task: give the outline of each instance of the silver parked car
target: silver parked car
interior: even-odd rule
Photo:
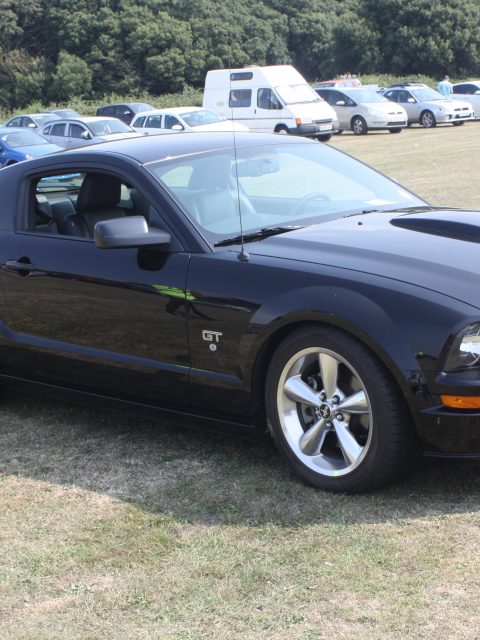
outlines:
[[[159,109],[137,114],[130,125],[140,132],[158,133],[160,130],[198,132],[213,131],[247,131],[249,128],[242,124],[228,120],[214,111],[200,107],[189,106],[164,109]]]
[[[44,127],[42,134],[49,141],[67,149],[133,136],[138,136],[139,134],[127,124],[116,118],[91,116],[82,118],[57,120]]]
[[[319,96],[332,106],[337,115],[339,131],[351,130],[357,135],[364,135],[370,130],[387,130],[391,133],[400,133],[407,125],[407,113],[401,106],[394,105],[388,100],[371,89],[342,87],[338,88],[327,88],[320,86],[315,89]]]
[[[434,127],[438,124],[450,123],[454,125],[462,125],[465,121],[473,119],[473,106],[468,102],[446,99],[438,92],[426,86],[406,85],[386,88],[381,92],[387,99],[400,105],[407,111],[408,125],[417,123],[426,128]]]
[[[18,115],[11,118],[3,124],[4,127],[23,128],[38,129],[37,133],[39,133],[42,127],[51,121],[60,119],[58,115],[48,112],[43,113]]]
[[[474,107],[474,118],[480,118],[480,80],[474,80],[472,81],[464,82],[453,84],[453,90],[452,99],[459,101],[466,100]]]

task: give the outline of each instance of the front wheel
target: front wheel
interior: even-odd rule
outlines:
[[[397,134],[402,132],[402,128],[391,128],[390,127],[389,132],[393,134]]]
[[[422,112],[421,116],[420,117],[420,124],[425,128],[432,128],[436,126],[436,121],[435,117],[431,111],[425,110],[427,111]]]
[[[318,141],[323,142],[328,142],[332,137],[332,133],[328,133],[330,134],[321,134],[317,136],[316,136]]]
[[[364,135],[368,132],[368,128],[365,120],[360,116],[354,116],[351,122],[351,126],[352,130],[355,135]]]
[[[288,135],[289,133],[289,129],[284,125],[280,125],[275,128],[274,133],[280,133],[278,134]]]
[[[455,126],[460,126],[465,124],[465,121],[459,121],[451,123]]]
[[[416,454],[416,439],[406,405],[391,375],[373,353],[348,334],[333,328],[311,326],[292,334],[279,346],[269,367],[266,388],[266,403],[269,425],[278,447],[298,476],[307,484],[332,491],[352,493],[368,491],[389,483],[407,472]]]

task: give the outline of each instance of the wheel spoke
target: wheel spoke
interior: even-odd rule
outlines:
[[[311,406],[319,407],[321,403],[318,393],[314,391],[311,387],[302,380],[300,374],[287,379],[284,386],[284,391],[288,398],[294,401]]]
[[[319,454],[326,436],[329,430],[326,426],[327,421],[323,418],[321,418],[310,427],[302,436],[299,441],[299,446],[303,453],[307,455],[312,455]]]
[[[353,414],[364,414],[369,412],[369,407],[366,395],[364,391],[360,390],[352,395],[343,399],[337,406],[337,410],[342,411]]]
[[[350,465],[355,463],[362,453],[364,449],[357,442],[345,423],[340,423],[335,420],[335,430],[343,456]]]
[[[320,373],[323,383],[324,390],[328,398],[330,398],[334,395],[337,388],[337,381],[339,361],[332,356],[324,353],[319,353],[319,361]]]

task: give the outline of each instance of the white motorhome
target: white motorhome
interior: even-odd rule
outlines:
[[[324,100],[320,98],[296,69],[289,65],[277,65],[263,67],[257,66],[235,69],[212,70],[207,73],[203,99],[203,106],[219,113],[229,119],[243,123],[253,131],[285,133],[311,137],[324,141],[328,140],[337,129],[337,117],[335,112]]]

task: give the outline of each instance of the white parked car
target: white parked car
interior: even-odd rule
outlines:
[[[400,133],[407,125],[407,113],[401,106],[394,105],[388,100],[371,89],[361,87],[357,88],[342,87],[334,88],[328,88],[319,85],[315,90],[337,113],[339,131],[352,130],[355,135],[364,135],[370,130],[387,130],[391,133]]]
[[[473,119],[474,115],[473,107],[469,102],[446,99],[438,92],[428,87],[407,85],[391,87],[383,90],[382,94],[389,100],[401,106],[406,110],[408,118],[408,124],[418,123],[426,128],[434,127],[438,124],[450,123],[457,126],[462,125],[465,121]]]
[[[137,114],[130,125],[138,132],[143,133],[160,133],[164,130],[171,131],[187,131],[191,132],[208,131],[247,131],[249,127],[229,120],[211,110],[198,107],[179,107],[177,108],[154,110]]]
[[[475,81],[471,81],[453,84],[453,90],[452,99],[461,101],[466,100],[474,107],[474,118],[480,118],[480,80]]]
[[[125,123],[117,118],[92,116],[73,119],[66,119],[56,120],[43,127],[42,135],[49,141],[62,147],[67,149],[139,135],[135,130]]]

